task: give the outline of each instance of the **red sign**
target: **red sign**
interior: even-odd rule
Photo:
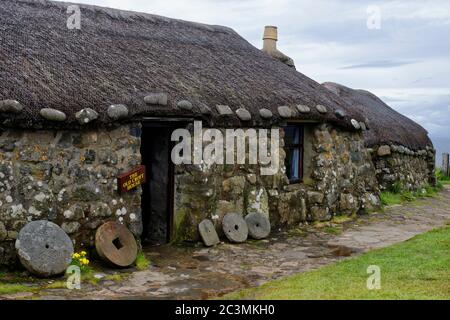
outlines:
[[[130,191],[134,189],[140,185],[146,182],[146,170],[144,165],[142,165],[132,170],[123,174],[118,177],[118,189],[120,193],[125,193]]]

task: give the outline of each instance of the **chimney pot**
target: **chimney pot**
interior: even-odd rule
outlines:
[[[262,51],[277,59],[287,65],[291,67],[295,68],[295,64],[293,60],[278,50],[277,51],[278,32],[278,28],[275,26],[266,26],[264,31],[263,42],[263,46]]]
[[[277,41],[278,39],[278,28],[275,26],[266,26],[265,28],[263,40],[264,40],[268,39]]]

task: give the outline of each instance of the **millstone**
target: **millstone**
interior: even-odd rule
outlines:
[[[20,231],[15,245],[20,261],[25,268],[33,274],[42,277],[50,277],[64,273],[71,262],[74,251],[73,244],[69,237],[60,227],[53,223],[48,221],[35,221],[29,223]]]
[[[239,214],[235,213],[228,213],[224,218],[222,224],[224,232],[226,236],[231,242],[238,243],[242,243],[246,241],[248,236],[248,229],[247,225],[245,221]]]
[[[99,227],[96,233],[95,240],[95,244],[97,252],[102,259],[111,264],[121,267],[126,267],[132,265],[136,259],[138,249],[136,241],[132,233],[123,225],[116,222],[110,221]]]
[[[257,240],[264,239],[268,237],[270,233],[271,229],[271,227],[269,219],[263,215],[259,213],[250,213],[250,214],[246,216],[245,220],[247,224],[249,232],[250,237]]]
[[[220,241],[217,233],[213,224],[210,220],[207,219],[202,221],[199,225],[199,232],[202,239],[205,245],[205,246],[210,247],[214,246],[220,243]]]

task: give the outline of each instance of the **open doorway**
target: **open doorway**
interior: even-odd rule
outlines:
[[[147,174],[147,182],[143,185],[142,204],[143,230],[142,239],[143,245],[160,245],[168,243],[172,240],[173,213],[173,207],[174,167],[170,157],[172,148],[171,135],[174,129],[173,125],[168,125],[161,123],[143,123],[141,137],[141,152],[143,165],[145,165]]]

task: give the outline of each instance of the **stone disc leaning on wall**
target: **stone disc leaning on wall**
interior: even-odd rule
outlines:
[[[72,241],[66,233],[57,225],[48,221],[35,221],[27,224],[19,233],[15,246],[20,260],[22,264],[27,270],[36,275],[42,277],[50,277],[64,273],[71,262],[74,250]]]
[[[269,219],[263,215],[259,213],[250,213],[250,214],[246,216],[245,220],[247,224],[249,230],[249,234],[251,238],[258,240],[267,238],[269,236],[271,229],[271,227]]]
[[[111,264],[121,267],[127,267],[133,264],[136,260],[138,248],[136,241],[132,233],[123,225],[117,222],[110,221],[99,227],[96,233],[95,240],[95,244],[97,252],[102,259]]]
[[[202,239],[205,245],[205,246],[209,247],[214,246],[220,243],[220,240],[213,224],[210,220],[207,219],[202,221],[199,225],[199,232]]]
[[[242,243],[246,241],[248,237],[248,229],[247,225],[245,221],[239,214],[235,213],[228,213],[223,219],[222,226],[223,224],[223,230],[226,236],[231,242],[236,243]]]

